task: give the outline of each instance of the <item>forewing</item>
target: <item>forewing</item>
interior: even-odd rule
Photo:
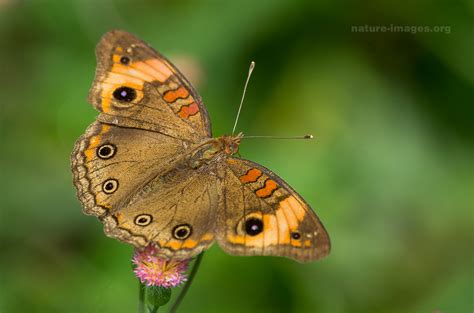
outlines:
[[[156,131],[174,137],[195,142],[202,138],[211,136],[211,127],[207,112],[198,94],[182,74],[168,60],[145,43],[131,34],[124,31],[117,30],[104,34],[96,49],[97,63],[96,76],[89,94],[89,100],[101,113],[97,120],[122,126]]]

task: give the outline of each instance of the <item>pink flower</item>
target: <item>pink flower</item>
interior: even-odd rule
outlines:
[[[165,288],[176,287],[187,280],[185,273],[189,262],[189,260],[167,260],[158,256],[157,255],[158,249],[153,245],[149,245],[142,251],[136,251],[132,259],[132,261],[136,266],[134,270],[135,275],[138,277],[142,284],[149,286],[160,286]]]

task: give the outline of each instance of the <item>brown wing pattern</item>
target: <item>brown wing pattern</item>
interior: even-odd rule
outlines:
[[[168,60],[142,41],[131,34],[120,30],[115,30],[104,35],[98,45],[96,51],[98,65],[94,82],[89,94],[89,100],[102,114],[98,117],[99,121],[120,126],[153,130],[174,137],[195,142],[202,138],[211,136],[211,127],[207,112],[199,96],[191,85],[186,79]]]
[[[78,197],[83,205],[85,213],[97,216],[104,224],[105,233],[109,236],[132,244],[137,247],[143,247],[153,242],[159,245],[162,256],[187,259],[199,253],[213,243],[217,208],[216,179],[214,175],[192,171],[188,171],[183,160],[184,148],[180,140],[155,132],[138,129],[123,128],[95,121],[78,140],[71,156],[71,164]]]
[[[244,159],[230,158],[226,160],[223,189],[223,203],[219,212],[217,238],[219,244],[227,253],[239,255],[271,255],[288,257],[303,262],[315,260],[323,257],[329,253],[330,247],[329,237],[323,226],[308,204],[290,187],[281,179],[272,172],[260,165]]]
[[[210,246],[214,241],[214,234],[218,201],[216,189],[218,184],[216,176],[207,171],[203,173],[182,169],[178,166],[172,170],[155,178],[140,188],[135,197],[131,197],[119,208],[103,218],[106,234],[142,248],[152,242],[160,248],[159,253],[163,256],[169,258],[186,259],[191,258]]]
[[[100,122],[94,122],[77,141],[71,156],[71,165],[74,177],[73,181],[77,189],[77,195],[83,205],[85,213],[98,216],[102,216],[111,210],[117,208],[123,200],[136,191],[151,175],[155,175],[166,170],[174,159],[178,158],[184,149],[180,140],[155,132],[137,129],[120,128],[114,125],[105,124]]]

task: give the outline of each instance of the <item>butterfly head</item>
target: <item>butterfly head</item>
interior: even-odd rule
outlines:
[[[220,141],[223,148],[222,150],[228,155],[232,155],[238,153],[238,149],[241,139],[243,135],[244,134],[240,133],[236,135],[225,135],[219,138],[219,142]]]

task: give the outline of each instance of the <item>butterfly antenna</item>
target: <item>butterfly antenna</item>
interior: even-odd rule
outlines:
[[[312,135],[304,135],[302,136],[245,136],[241,137],[242,139],[253,138],[273,139],[314,139],[314,136]]]
[[[246,92],[247,86],[254,68],[255,67],[255,63],[256,62],[252,61],[249,68],[248,74],[244,88],[241,100],[236,118],[232,132],[232,135],[234,135],[235,131],[239,118],[242,107]]]

